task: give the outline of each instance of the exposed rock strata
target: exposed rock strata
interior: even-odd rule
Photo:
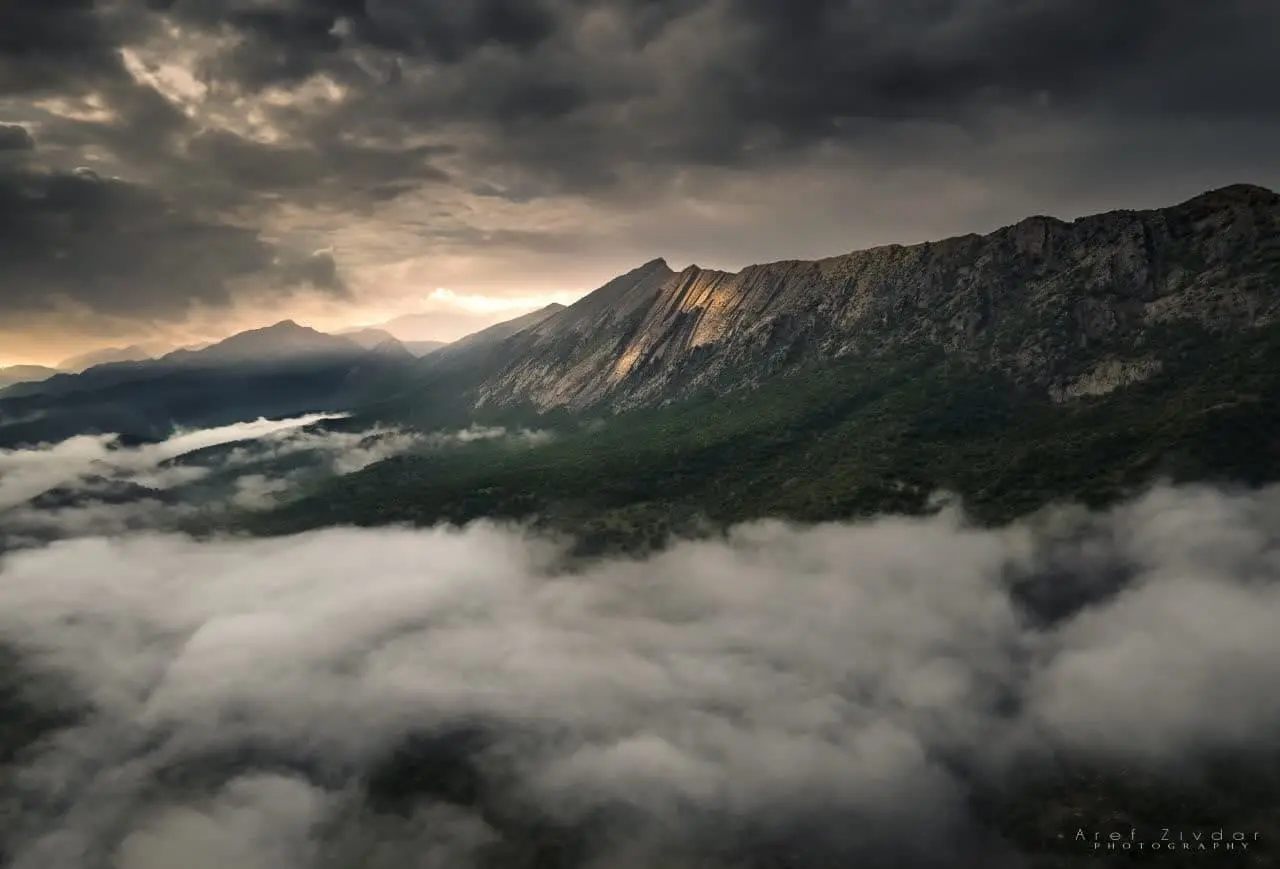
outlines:
[[[891,245],[815,261],[789,261],[751,266],[735,273],[691,267],[676,273],[661,259],[647,263],[510,339],[477,395],[479,403],[529,402],[542,407],[631,407],[682,398],[707,387],[725,390],[744,387],[815,357],[873,356],[910,344],[930,344],[998,371],[1059,401],[1099,394],[1155,374],[1161,366],[1158,327],[1187,321],[1214,330],[1244,329],[1274,320],[1280,310],[1280,196],[1262,188],[1239,185],[1205,193],[1175,207],[1149,211],[1119,211],[1067,221],[1035,216],[985,236],[969,235],[912,246]]]

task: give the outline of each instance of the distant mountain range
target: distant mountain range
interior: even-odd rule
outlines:
[[[271,326],[247,331],[198,349],[180,349],[156,358],[143,357],[141,348],[108,349],[67,360],[77,366],[92,359],[107,360],[81,371],[61,371],[35,366],[14,366],[8,384],[0,392],[0,447],[54,441],[82,433],[116,432],[138,441],[166,436],[176,426],[218,425],[257,418],[346,409],[398,392],[414,382],[415,366],[425,351],[421,343],[410,347],[380,329],[360,329],[346,335],[332,335],[286,320]],[[539,317],[530,314],[508,324],[499,324],[462,340],[470,347],[498,342]],[[443,347],[436,342],[425,348],[427,352]]]
[[[373,327],[360,328],[342,331],[337,334],[354,341],[367,349],[371,349],[388,341],[397,341],[414,355],[420,357],[443,347],[449,342],[441,341],[427,341],[401,340],[385,329]]]
[[[539,325],[565,310],[567,306],[557,303],[553,303],[521,316],[491,326],[464,337],[448,345],[452,352],[469,347],[490,345],[504,340],[518,333]]]
[[[66,359],[53,367],[38,365],[17,365],[0,368],[0,389],[22,383],[38,383],[60,374],[78,374],[98,366],[126,362],[141,362],[153,359],[160,355],[171,357],[173,353],[202,351],[220,342],[205,342],[177,349],[167,354],[158,354],[138,345],[95,349]],[[333,333],[369,351],[388,341],[396,341],[417,358],[449,345],[447,341],[414,339],[413,335],[426,331],[440,330],[440,314],[422,314],[399,317],[380,327],[361,327]],[[488,341],[506,337],[543,319],[564,306],[553,304],[537,311],[481,329],[464,337],[461,341]]]
[[[16,366],[0,367],[0,389],[18,383],[41,381],[60,373],[59,369],[36,365],[14,365]]]
[[[58,371],[77,373],[99,365],[120,362],[140,361],[152,358],[153,354],[136,344],[121,348],[107,348],[96,350],[72,357],[61,362],[57,367]]]
[[[426,340],[416,341],[407,340],[399,342],[408,349],[416,356],[421,357],[433,352],[443,347],[447,346],[447,342],[440,341]]]
[[[143,361],[152,358],[152,354],[140,346],[132,345],[124,348],[103,348],[72,357],[61,362],[55,367],[36,365],[17,365],[0,368],[0,389],[20,383],[38,383],[59,374],[75,374],[100,365],[121,362]]]
[[[346,337],[325,333],[310,327],[302,326],[291,320],[284,320],[271,326],[238,333],[207,347],[197,350],[177,350],[155,361],[163,364],[197,366],[202,367],[270,362],[308,361],[313,359],[357,355],[367,349],[360,344]]]
[[[395,336],[383,329],[370,327],[363,327],[354,329],[344,330],[335,334],[354,342],[367,349],[372,349],[376,346],[387,341],[396,340]]]
[[[422,356],[446,346],[458,346],[470,342],[486,343],[506,337],[531,326],[562,310],[565,306],[555,303],[542,308],[500,323],[484,327],[453,342],[421,339],[423,334],[438,334],[442,326],[440,313],[403,315],[376,326],[345,330],[339,334],[371,347],[389,338],[396,338],[417,355]]]
[[[66,359],[54,367],[35,365],[17,365],[0,368],[0,390],[18,384],[35,384],[61,374],[78,374],[102,365],[130,362],[143,362],[157,358],[155,354],[138,345],[98,349]],[[386,328],[374,327],[360,327],[339,332],[334,334],[369,351],[388,342],[396,342],[416,358],[447,346],[449,342],[434,340],[402,340]],[[564,306],[555,304],[542,309],[480,330],[465,337],[459,341],[484,343],[506,337],[543,319]],[[228,340],[237,339],[232,344],[224,346],[220,353],[238,353],[237,346],[247,347],[251,354],[261,349],[269,355],[273,353],[290,354],[289,348],[263,348],[258,340],[250,337],[241,340],[240,335],[250,335],[263,330],[251,330],[220,342],[206,342],[178,349],[160,357],[172,361],[182,358],[179,354],[201,352],[217,344],[226,345]],[[426,327],[438,315],[410,315],[388,323],[395,329],[399,325],[406,334],[412,334]]]
[[[382,323],[372,324],[372,328],[380,329],[389,333],[403,342],[419,342],[438,341],[440,335],[469,335],[489,327],[492,323],[491,315],[458,311],[442,311],[427,313],[402,315]]]
[[[345,380],[356,365],[392,367],[401,364],[381,357],[369,361],[370,352],[350,341],[286,321],[267,328],[242,333],[199,351],[179,350],[156,359],[113,362],[96,366],[77,374],[57,374],[41,382],[13,385],[0,394],[0,446],[56,441],[82,433],[116,433],[143,440],[166,437],[176,426],[204,427],[254,419],[260,416],[292,416],[355,401]]]

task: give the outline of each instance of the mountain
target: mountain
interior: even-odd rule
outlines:
[[[61,371],[74,373],[78,373],[99,365],[121,362],[132,362],[146,360],[152,358],[152,354],[142,347],[135,345],[121,348],[105,348],[85,353],[65,360],[57,366]]]
[[[43,381],[59,373],[58,369],[35,365],[14,365],[0,368],[0,389],[14,384]]]
[[[269,327],[242,332],[199,351],[179,350],[154,360],[102,364],[79,374],[61,374],[35,386],[12,387],[0,396],[0,415],[30,421],[0,427],[0,446],[61,440],[77,434],[111,432],[148,440],[165,436],[177,426],[214,426],[266,417],[281,417],[346,409],[380,395],[379,389],[394,392],[419,360],[394,340],[369,351],[350,340],[285,321]]]
[[[348,360],[367,352],[355,342],[299,325],[289,319],[271,326],[238,333],[224,340],[194,349],[178,349],[155,359],[107,362],[78,373],[60,373],[37,384],[24,384],[6,391],[5,398],[29,395],[53,396],[89,390],[99,390],[134,381],[143,380],[182,369],[215,368],[236,365],[309,365],[328,356]]]
[[[388,340],[395,340],[394,335],[383,329],[366,327],[340,331],[338,335],[354,342],[367,349],[371,349]]]
[[[440,341],[403,341],[402,344],[412,353],[417,357],[421,357],[433,352],[447,345],[448,342]]]
[[[1112,212],[1068,222],[1037,216],[994,232],[905,247],[889,246],[811,262],[790,261],[748,267],[734,274],[691,267],[677,272],[655,259],[539,322],[496,342],[449,347],[425,358],[413,389],[367,409],[349,423],[394,422],[435,429],[479,423],[554,429],[551,445],[473,461],[407,456],[367,468],[278,516],[287,529],[334,522],[467,521],[481,516],[532,517],[600,545],[652,543],[681,523],[727,523],[769,515],[816,521],[880,512],[924,510],[938,489],[959,493],[979,517],[1006,520],[1059,498],[1106,504],[1161,476],[1179,480],[1219,479],[1256,484],[1280,475],[1280,195],[1239,184],[1161,210]]]
[[[394,338],[388,338],[371,348],[372,353],[377,356],[405,361],[415,360],[419,357],[410,350],[406,344]]]
[[[554,303],[540,309],[484,328],[434,350],[424,359],[425,369],[437,373],[465,371],[468,377],[474,380],[491,373],[491,367],[496,360],[509,358],[511,352],[520,352],[512,346],[507,346],[508,339],[526,332],[565,311],[565,306]]]
[[[581,409],[603,405],[616,410],[685,398],[705,389],[722,392],[745,387],[814,359],[873,358],[906,346],[932,346],[1010,377],[1016,383],[1065,400],[1106,391],[1153,375],[1166,360],[1150,342],[1155,330],[1190,323],[1218,332],[1270,323],[1280,310],[1280,196],[1262,188],[1240,185],[1209,192],[1174,207],[1148,211],[1118,211],[1068,222],[1036,216],[984,236],[970,235],[911,246],[893,245],[815,261],[790,261],[751,266],[733,274],[691,266],[676,274],[659,259],[621,277],[522,334],[506,348],[508,363],[477,393],[479,401]]]
[[[409,340],[402,341],[398,339],[390,332],[382,328],[367,327],[357,329],[345,330],[336,334],[353,341],[370,350],[389,341],[395,341],[416,357],[421,357],[442,347],[446,346],[449,342],[432,340],[419,341]]]
[[[415,396],[405,396],[400,415],[419,422],[424,408],[449,409],[453,417],[519,407],[580,413],[615,412],[744,389],[805,366],[884,358],[911,348],[934,348],[951,359],[1009,379],[1011,384],[1060,402],[1096,395],[1152,377],[1168,362],[1164,338],[1190,326],[1216,334],[1272,323],[1280,306],[1280,195],[1258,187],[1236,184],[1161,210],[1109,212],[1068,222],[1036,216],[986,235],[970,235],[910,246],[892,245],[814,261],[787,261],[751,266],[735,273],[689,267],[677,273],[659,258],[619,277],[566,308],[546,309],[522,331],[492,341],[462,340],[426,358],[433,372]]]
[[[330,356],[351,356],[367,349],[358,342],[349,338],[326,333],[286,320],[270,326],[239,333],[205,348],[195,351],[180,350],[162,357],[159,361],[170,364],[199,365],[216,365],[269,362],[303,361]]]
[[[413,376],[398,390],[389,391],[390,398],[379,396],[357,409],[350,420],[335,426],[353,431],[366,423],[375,422],[428,428],[453,425],[467,426],[472,420],[476,406],[475,389],[508,362],[513,351],[511,340],[565,311],[565,306],[553,303],[541,309],[486,327],[449,344],[443,345],[422,356]]]
[[[467,335],[448,345],[450,353],[476,346],[496,344],[518,333],[538,325],[564,310],[567,306],[557,303],[553,303],[544,307],[513,319],[501,322]]]
[[[404,386],[407,377],[416,370],[418,358],[396,339],[390,338],[367,351],[349,368],[342,381],[343,393],[343,408],[360,405],[376,396],[395,393]]]

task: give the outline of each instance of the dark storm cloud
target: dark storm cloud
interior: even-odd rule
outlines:
[[[99,315],[180,318],[193,302],[216,307],[232,303],[234,279],[258,279],[258,290],[271,286],[287,289],[308,286],[339,293],[346,291],[330,256],[324,255],[294,262],[253,230],[197,214],[171,202],[152,189],[83,170],[67,173],[17,169],[0,173],[0,283],[4,288],[0,309],[6,317],[45,312],[67,302]]]
[[[1254,0],[1228,0],[1206,13],[1199,4],[1171,4],[1150,0],[1119,4],[1098,0],[1056,0],[1052,2],[995,2],[980,0],[905,3],[805,0],[781,5],[763,0],[734,0],[733,7],[753,26],[756,63],[735,94],[741,114],[800,132],[817,130],[839,118],[952,117],[978,103],[1007,104],[1045,99],[1095,105],[1107,102],[1111,91],[1133,79],[1162,75],[1181,63],[1177,53],[1190,35],[1203,35],[1206,25],[1227,34],[1240,30],[1231,21],[1265,5]],[[1142,109],[1142,95],[1135,94],[1129,109]],[[1219,70],[1205,69],[1204,75],[1215,76]]]
[[[179,0],[169,6],[174,15],[207,25],[227,24],[251,38],[230,56],[228,68],[252,83],[298,79],[328,66],[348,41],[399,54],[428,58],[449,64],[462,62],[481,49],[493,45],[526,53],[550,37],[561,23],[548,0],[468,0],[446,3],[429,0],[294,0],[257,8],[216,0]]]
[[[302,284],[335,292],[345,291],[344,283],[332,254],[325,252],[317,252],[308,256],[290,259],[278,259],[277,263],[280,267],[280,277],[287,284]]]
[[[328,136],[318,124],[313,130],[314,138],[305,145],[264,145],[227,131],[208,130],[195,135],[184,150],[185,160],[205,171],[204,180],[216,179],[225,184],[242,186],[259,193],[286,193],[295,201],[344,199],[351,202],[376,202],[390,198],[422,184],[446,181],[449,175],[434,165],[434,158],[448,149],[433,146],[399,147],[376,143],[357,144],[343,141],[334,134]]]
[[[278,249],[255,229],[219,216],[211,207],[243,202],[242,183],[216,185],[218,159],[201,168],[185,155],[204,156],[192,144],[196,126],[175,104],[127,73],[119,49],[150,32],[155,16],[133,3],[52,2],[37,4],[6,4],[0,11],[0,95],[23,91],[34,97],[96,98],[102,111],[68,118],[31,110],[39,120],[41,150],[24,125],[0,125],[0,150],[19,154],[0,167],[0,312],[14,321],[68,304],[95,315],[179,320],[194,304],[215,307],[231,304],[237,281],[258,292],[310,287],[340,294],[347,290],[331,256],[307,257]],[[108,156],[108,165],[141,177],[122,179],[73,168],[79,155],[91,149]],[[296,158],[278,161],[261,175],[264,189],[290,183],[307,165]],[[245,173],[244,163],[228,162],[227,173]]]
[[[9,151],[32,151],[35,147],[35,142],[29,131],[24,126],[0,124],[0,152]]]
[[[746,165],[827,140],[855,147],[891,124],[922,120],[979,125],[992,110],[1024,109],[1105,122],[1155,116],[1270,118],[1280,107],[1280,97],[1267,84],[1280,76],[1280,53],[1270,50],[1280,30],[1279,8],[1265,0],[1227,0],[1212,4],[1078,0],[924,0],[908,3],[897,0],[705,0],[701,2],[437,0],[175,0],[102,4],[95,15],[87,0],[0,13],[14,22],[0,42],[14,84],[39,82],[47,61],[76,52],[106,71],[119,63],[110,49],[150,31],[158,21],[178,23],[190,33],[236,33],[240,39],[202,61],[200,72],[210,84],[248,95],[268,86],[293,86],[320,72],[349,88],[346,98],[324,108],[276,107],[272,118],[291,135],[292,145],[269,145],[219,132],[166,151],[173,161],[210,169],[227,185],[281,191],[320,186],[319,197],[385,199],[409,185],[448,177],[420,152],[399,145],[409,133],[437,133],[464,122],[481,134],[465,151],[472,164],[541,178],[547,190],[605,188],[629,173],[693,164]],[[150,124],[119,124],[141,138]],[[122,85],[115,98],[139,98]]]
[[[885,0],[729,0],[723,3],[505,3],[498,0],[344,2],[284,2],[248,12],[222,0],[178,0],[169,11],[181,21],[233,27],[248,38],[212,68],[247,88],[292,81],[322,70],[367,93],[341,112],[349,125],[394,117],[407,129],[421,129],[450,120],[487,123],[496,131],[521,134],[492,139],[489,159],[551,170],[596,170],[599,162],[641,159],[665,164],[746,162],[762,140],[784,147],[867,135],[868,124],[923,119],[965,122],[992,108],[1037,107],[1128,117],[1150,113],[1267,115],[1279,106],[1267,83],[1280,75],[1280,61],[1268,47],[1280,30],[1280,11],[1264,0],[1231,0],[1210,5],[1157,2],[937,0],[910,4]],[[414,85],[412,75],[370,74],[361,54],[437,70],[429,84]],[[591,16],[616,23],[621,42],[606,45],[582,25]],[[679,76],[679,87],[661,87],[663,74]],[[616,123],[619,109],[628,109],[634,124]]]
[[[36,2],[7,2],[0,5],[0,96],[21,92],[58,90],[127,79],[126,73],[118,53],[120,45],[139,36],[151,22],[128,0],[40,0]]]

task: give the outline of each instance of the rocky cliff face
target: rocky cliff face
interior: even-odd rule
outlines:
[[[986,236],[970,235],[913,246],[888,246],[815,261],[791,261],[752,266],[734,274],[691,267],[676,274],[660,259],[634,270],[506,342],[503,365],[486,379],[477,396],[480,404],[526,401],[542,407],[631,407],[678,399],[707,388],[726,390],[745,387],[814,358],[874,357],[908,345],[931,345],[1003,373],[1059,402],[1117,389],[1160,371],[1162,327],[1188,322],[1215,331],[1251,328],[1280,316],[1280,194],[1242,184],[1209,192],[1172,208],[1148,211],[1117,211],[1067,222],[1034,216]]]

